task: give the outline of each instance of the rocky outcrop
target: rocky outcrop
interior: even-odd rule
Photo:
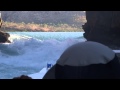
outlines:
[[[7,43],[5,42],[9,43],[11,42],[7,39],[10,37],[9,33],[4,32],[0,30],[0,43]],[[0,29],[2,25],[2,19],[0,17]]]
[[[84,36],[88,41],[94,41],[99,42],[108,46],[113,49],[117,49],[120,48],[120,11],[86,11],[86,18],[87,22],[82,26],[84,31],[85,31]]]
[[[0,31],[0,32],[0,43],[9,43],[11,42],[7,39],[11,36],[7,33],[2,31]]]

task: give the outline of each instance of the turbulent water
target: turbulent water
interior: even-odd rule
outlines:
[[[10,44],[0,44],[0,79],[10,79],[14,77],[19,76],[23,74],[26,75],[38,72],[44,67],[45,67],[47,63],[51,63],[54,64],[60,56],[65,49],[70,46],[76,43],[85,41],[85,39],[83,37],[83,32],[9,32],[10,34],[10,38],[9,38],[12,43]]]

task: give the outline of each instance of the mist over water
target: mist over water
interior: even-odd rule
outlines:
[[[38,72],[44,67],[46,67],[46,64],[49,63],[55,64],[57,60],[66,48],[67,48],[72,45],[76,43],[85,41],[85,39],[83,37],[83,32],[8,32],[10,33],[10,37],[9,39],[13,42],[10,44],[0,44],[0,79],[5,78],[12,78],[16,76],[19,76],[23,74],[27,75],[30,74]]]

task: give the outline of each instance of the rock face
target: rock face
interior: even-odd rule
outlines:
[[[5,43],[5,42],[9,43],[11,42],[7,39],[11,36],[9,34],[0,30],[0,43]],[[0,29],[2,25],[2,19],[0,17]]]
[[[11,42],[7,39],[11,36],[7,33],[2,31],[0,31],[0,43],[7,43],[5,42],[9,43]]]
[[[113,49],[116,49],[120,48],[120,11],[86,11],[86,18],[87,22],[82,26],[84,31],[85,31],[84,36],[88,41],[95,41],[103,44],[108,46]]]

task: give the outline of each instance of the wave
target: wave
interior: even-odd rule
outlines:
[[[3,75],[5,79],[6,78],[10,78],[10,77],[22,74],[31,74],[37,72],[42,69],[42,68],[46,66],[47,63],[50,63],[55,64],[57,60],[66,48],[76,43],[85,41],[86,40],[82,37],[78,39],[77,37],[73,38],[67,37],[61,37],[61,41],[60,39],[53,38],[45,39],[47,38],[42,39],[33,37],[36,35],[34,35],[32,36],[23,34],[21,35],[16,33],[12,33],[9,39],[13,42],[9,44],[8,43],[2,44],[0,44],[0,59],[1,57],[0,64],[2,64],[0,67],[1,68],[3,64],[4,66],[5,67],[9,67],[10,68],[10,72],[12,70],[17,73],[14,73],[10,76],[6,76],[8,73],[6,69],[6,68],[4,68],[6,72],[4,72],[4,76],[3,73],[1,72],[0,74]],[[13,66],[11,67],[8,66]],[[1,79],[1,75],[0,77]],[[67,34],[68,36],[68,33]],[[63,39],[64,38],[66,39]]]

